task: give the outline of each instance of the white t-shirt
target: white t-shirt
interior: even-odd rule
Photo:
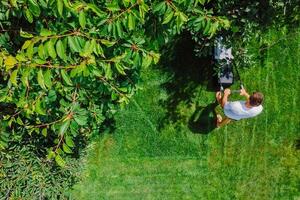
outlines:
[[[262,105],[257,106],[249,108],[247,108],[245,104],[247,102],[245,101],[234,101],[232,102],[227,102],[224,107],[224,114],[228,117],[235,120],[238,120],[246,118],[250,118],[256,116],[261,113],[263,109]]]

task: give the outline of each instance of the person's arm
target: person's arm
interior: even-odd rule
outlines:
[[[224,95],[222,101],[222,106],[223,108],[228,101],[228,98],[231,93],[231,90],[228,88],[227,87],[224,91]]]
[[[247,100],[250,98],[250,95],[248,94],[244,88],[243,87],[240,91],[240,95],[243,96],[244,96],[248,99]]]

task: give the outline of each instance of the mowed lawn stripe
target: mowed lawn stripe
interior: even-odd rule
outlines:
[[[260,152],[259,148],[261,145],[263,136],[259,134],[261,131],[261,121],[265,121],[264,120],[266,114],[264,109],[263,115],[253,119],[242,120],[242,124],[240,130],[240,136],[245,138],[245,144],[238,146],[244,150],[242,150],[243,154],[242,153],[241,158],[246,162],[238,166],[242,167],[239,169],[241,174],[240,179],[244,181],[247,180],[252,179],[253,173],[262,161],[258,161]],[[265,78],[266,70],[265,66],[256,65],[251,68],[245,71],[242,75],[246,89],[250,92],[258,90],[264,93],[267,89],[265,85],[266,76]]]
[[[293,100],[289,103],[290,105],[290,117],[289,122],[290,125],[288,131],[290,133],[295,133],[295,132],[300,130],[300,120],[291,120],[294,119],[299,119],[300,113],[300,106],[295,102],[299,102],[300,98],[300,91],[299,93],[300,88],[299,83],[300,75],[299,71],[300,67],[299,56],[300,58],[300,35],[298,30],[297,38],[296,36],[293,40],[293,48],[297,51],[292,51],[291,49],[290,54],[295,54],[295,52],[297,52],[298,53],[294,57],[290,56],[288,61],[289,61],[291,68],[292,73],[290,75],[293,81],[291,86],[289,89],[289,95],[293,97],[292,98]],[[291,134],[291,138],[293,134]],[[299,136],[298,134],[298,138],[299,140]]]
[[[95,189],[98,188],[98,193],[103,195],[102,198],[110,198],[117,199],[124,195],[132,195],[133,199],[135,194],[142,194],[144,195],[151,194],[152,198],[156,194],[172,196],[176,190],[178,191],[178,195],[190,195],[190,193],[185,194],[184,190],[194,185],[205,184],[208,177],[198,171],[206,171],[205,164],[199,164],[202,162],[198,159],[183,158],[173,157],[161,157],[157,158],[126,159],[122,158],[108,159],[101,165],[101,169],[96,178],[103,180],[100,183],[96,181],[94,185]]]

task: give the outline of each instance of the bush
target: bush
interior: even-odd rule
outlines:
[[[0,156],[1,161],[0,164],[0,196],[6,199],[67,199],[67,190],[77,181],[79,165],[78,160],[69,158],[67,157],[68,167],[66,168],[55,167],[52,162],[48,161],[40,155],[37,156],[36,147],[31,145],[20,145],[20,144],[12,148],[7,149],[6,154],[1,153]]]

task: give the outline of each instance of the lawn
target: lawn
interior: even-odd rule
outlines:
[[[74,186],[72,197],[76,199],[249,199],[299,199],[300,175],[299,151],[300,113],[300,81],[300,33],[287,33],[283,31],[268,30],[259,41],[254,41],[259,45],[263,43],[268,46],[261,54],[260,58],[253,67],[240,71],[246,87],[249,91],[259,90],[265,94],[264,112],[256,118],[235,122],[223,128],[213,129],[213,117],[211,112],[214,101],[214,93],[211,80],[206,78],[211,76],[211,72],[204,67],[209,64],[202,60],[193,61],[192,54],[186,57],[175,54],[175,60],[161,68],[153,68],[144,70],[141,88],[127,107],[116,115],[116,128],[114,132],[105,134],[98,139],[92,142],[88,149],[88,153],[83,162],[84,168],[81,182]],[[233,100],[239,97],[233,95]],[[183,51],[189,51],[185,47]]]

